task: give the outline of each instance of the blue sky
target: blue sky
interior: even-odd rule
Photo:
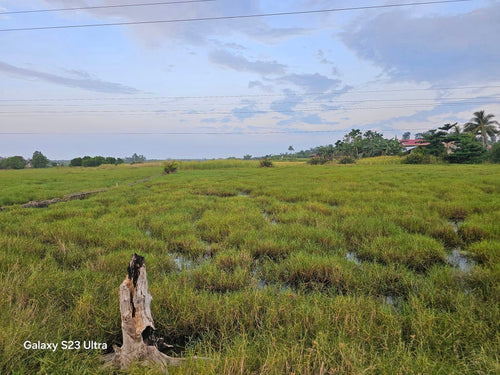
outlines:
[[[287,151],[289,144],[297,150],[333,143],[352,128],[379,130],[387,137],[399,136],[406,131],[417,133],[452,122],[466,123],[478,109],[500,116],[500,52],[496,35],[500,35],[500,1],[474,0],[465,2],[274,17],[102,27],[0,32],[0,156],[21,155],[29,158],[36,149],[52,159],[67,159],[84,155],[127,156],[136,153],[152,158],[205,158],[273,154]],[[0,14],[1,29],[45,26],[144,21],[212,17],[410,3],[406,0],[376,0],[325,1],[321,0],[257,1],[217,0],[185,4],[22,14]],[[146,0],[0,0],[0,12],[154,2]]]

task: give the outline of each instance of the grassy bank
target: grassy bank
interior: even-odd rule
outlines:
[[[227,161],[181,162],[177,174],[161,176],[130,186],[124,184],[86,199],[54,204],[37,210],[11,206],[0,215],[0,373],[100,373],[100,350],[24,350],[24,341],[91,340],[120,345],[121,335],[117,291],[133,251],[146,256],[153,314],[159,334],[176,347],[170,355],[211,357],[210,362],[190,360],[184,367],[170,369],[171,374],[245,374],[410,373],[483,374],[499,372],[500,322],[500,167],[493,165],[400,165],[388,160],[376,165],[336,165],[314,166],[293,163],[274,168],[257,168],[257,162]],[[0,199],[23,203],[29,195],[43,199],[73,192],[141,180],[160,173],[160,166],[89,168],[1,172],[0,183],[4,187]],[[152,373],[138,367],[132,373]]]

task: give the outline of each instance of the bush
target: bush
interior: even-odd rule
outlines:
[[[491,162],[496,163],[500,163],[500,142],[496,142],[491,148],[489,152],[489,157]]]
[[[168,161],[163,164],[164,173],[167,174],[174,173],[177,171],[178,167],[178,163],[175,161]]]
[[[345,156],[341,158],[340,158],[338,162],[341,164],[352,164],[356,163],[356,159],[353,157],[349,156]]]
[[[430,155],[426,154],[416,153],[414,153],[409,155],[401,161],[403,162],[401,163],[408,164],[431,164],[432,160]]]
[[[260,161],[260,165],[261,169],[263,167],[273,167],[273,164],[269,159],[265,158]]]
[[[327,158],[319,156],[314,156],[310,158],[308,158],[310,159],[306,162],[312,165],[322,165],[328,162],[329,161]]]
[[[0,161],[0,169],[24,169],[26,164],[26,160],[21,156],[12,156],[14,157],[9,157]]]

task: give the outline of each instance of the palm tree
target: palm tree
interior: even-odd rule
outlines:
[[[476,135],[481,133],[483,147],[487,148],[486,147],[487,136],[493,137],[500,132],[496,129],[496,125],[500,125],[496,120],[490,120],[495,116],[492,114],[485,115],[484,109],[480,111],[474,113],[475,117],[465,124],[463,129],[465,132],[469,132]]]

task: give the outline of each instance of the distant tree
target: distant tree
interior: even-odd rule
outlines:
[[[117,158],[116,163],[116,165],[123,164],[124,162],[125,161],[121,158]]]
[[[452,163],[457,163],[474,164],[481,163],[486,159],[487,155],[486,149],[478,142],[472,134],[463,134],[457,139],[456,144],[456,148],[453,153],[445,156],[444,159]]]
[[[422,133],[416,133],[415,135],[415,139],[422,139],[424,138],[424,134]]]
[[[271,160],[270,161],[267,157],[263,159],[260,162],[260,163],[259,167],[263,168],[264,167],[268,168],[269,167],[273,167],[273,164]]]
[[[457,122],[456,122],[453,124],[447,123],[437,129],[443,130],[447,132],[451,129],[455,127],[456,125],[457,127]]]
[[[446,149],[443,143],[449,141],[447,132],[440,130],[433,129],[428,131],[423,134],[423,139],[429,143],[426,147],[422,149],[423,153],[433,155],[439,157],[445,155]]]
[[[135,152],[131,157],[127,158],[126,157],[126,162],[133,163],[141,163],[145,161],[146,161],[146,157],[145,157],[142,155],[137,155]]]
[[[70,162],[70,166],[82,166],[82,158],[80,157],[79,157],[72,159]]]
[[[500,163],[500,142],[496,142],[489,151],[490,155],[489,155],[491,162],[496,163]]]
[[[48,167],[49,163],[49,162],[48,158],[43,155],[40,151],[35,151],[33,154],[31,161],[31,166],[34,168],[44,168]]]
[[[0,161],[0,169],[24,169],[26,165],[26,160],[21,156],[12,156],[14,157],[9,157],[4,159]]]
[[[104,164],[116,164],[116,158],[112,157],[106,157],[103,163]]]
[[[402,136],[402,140],[409,140],[411,136],[411,132],[404,132]]]
[[[464,132],[468,132],[475,135],[480,135],[482,139],[482,144],[484,148],[486,148],[488,136],[494,138],[499,132],[496,126],[500,124],[495,120],[491,119],[496,116],[492,114],[485,115],[485,111],[482,110],[474,113],[474,116],[476,116],[464,125]]]
[[[249,160],[253,157],[251,155],[247,154],[243,156],[243,160]]]

